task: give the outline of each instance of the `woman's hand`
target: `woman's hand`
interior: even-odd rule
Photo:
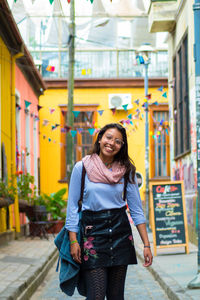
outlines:
[[[144,256],[144,262],[143,266],[145,267],[149,267],[152,263],[153,259],[153,256],[150,248],[147,248],[145,247],[143,252]]]
[[[80,245],[77,243],[79,242],[72,244],[70,246],[70,253],[74,261],[78,263],[81,263],[81,252]]]

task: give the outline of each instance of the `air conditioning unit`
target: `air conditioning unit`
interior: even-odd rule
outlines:
[[[124,110],[123,104],[124,105],[128,105],[127,108],[127,110],[131,109],[133,106],[131,102],[131,94],[109,94],[109,108],[112,109],[116,108],[118,110]]]

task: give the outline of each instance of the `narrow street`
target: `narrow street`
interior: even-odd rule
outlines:
[[[143,300],[156,300],[160,299],[165,300],[169,299],[158,283],[156,282],[154,278],[149,271],[147,271],[142,265],[140,260],[137,266],[129,266],[126,282],[125,296],[125,300],[134,300],[138,299]],[[85,298],[81,296],[76,292],[73,297],[66,296],[61,292],[59,288],[58,273],[55,272],[56,264],[51,268],[48,274],[44,281],[40,286],[33,296],[32,296],[30,300],[40,300],[44,299],[53,300],[69,299],[84,300]]]

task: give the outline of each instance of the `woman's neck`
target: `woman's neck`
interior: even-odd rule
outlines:
[[[113,162],[113,158],[107,157],[109,158],[105,157],[101,156],[103,155],[99,155],[100,158],[104,164],[108,167],[110,167],[111,166]]]

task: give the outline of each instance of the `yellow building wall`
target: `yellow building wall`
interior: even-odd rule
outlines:
[[[97,120],[98,126],[103,127],[105,124],[113,122],[118,122],[122,119],[128,119],[127,116],[132,113],[134,115],[136,114],[136,110],[138,107],[141,111],[141,120],[132,120],[134,125],[127,125],[127,130],[129,149],[129,154],[135,164],[137,171],[141,173],[143,177],[143,187],[139,190],[143,201],[145,197],[145,113],[142,105],[144,102],[144,88],[86,88],[82,89],[74,89],[74,104],[99,104],[96,110],[105,110],[102,116],[98,115]],[[60,127],[52,131],[51,126],[57,123],[60,124],[60,109],[58,105],[66,105],[68,97],[67,94],[67,90],[59,89],[50,89],[45,91],[44,95],[40,97],[40,104],[42,107],[39,112],[40,124],[40,141],[41,191],[43,193],[50,193],[55,192],[61,188],[67,187],[67,183],[59,183],[61,170],[61,154],[60,147],[61,134]],[[123,110],[116,110],[115,114],[109,109],[108,102],[108,95],[112,93],[130,93],[132,96],[132,100],[133,108],[127,111]],[[149,88],[149,94],[153,94],[149,103],[156,101],[166,103],[167,99],[161,96],[163,93],[157,90],[159,86],[155,88]],[[44,119],[49,121],[48,125],[44,126],[43,123]],[[139,105],[133,102],[138,99],[140,99]],[[54,113],[50,113],[50,109],[55,109]],[[163,92],[168,91],[165,88]]]
[[[0,81],[1,105],[1,144],[4,142],[7,161],[7,166],[8,178],[10,178],[11,172],[11,57],[9,52],[1,38],[0,39],[0,77],[1,83]],[[6,231],[6,209],[2,208],[0,211],[0,233]],[[9,207],[10,211],[12,210],[12,206]]]

